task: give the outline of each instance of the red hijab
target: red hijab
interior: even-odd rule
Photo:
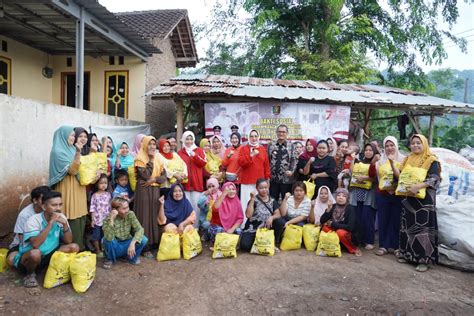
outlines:
[[[159,151],[161,155],[165,158],[169,160],[173,159],[173,153],[170,149],[170,152],[168,153],[164,153],[163,150],[165,144],[167,143],[171,146],[169,141],[167,139],[163,139],[163,138],[159,140]]]
[[[299,159],[306,160],[306,161],[311,160],[309,159],[313,157],[316,158],[317,156],[317,141],[314,139],[307,139],[305,146],[305,151],[300,155]],[[306,146],[309,141],[313,147],[314,148],[312,152],[308,152],[306,149]]]

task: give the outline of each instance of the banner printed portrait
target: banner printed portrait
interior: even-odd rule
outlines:
[[[287,125],[289,130],[288,139],[293,140],[304,140],[308,138],[325,139],[329,137],[334,137],[338,139],[348,138],[349,124],[351,108],[347,106],[342,106],[319,104],[295,103],[290,102],[280,103],[263,102],[261,103],[205,103],[205,111],[206,137],[213,136],[213,127],[217,125],[221,127],[221,135],[228,140],[231,133],[231,126],[236,124],[239,128],[239,132],[245,139],[250,130],[255,129],[259,132],[263,143],[276,138],[276,128],[281,124]]]

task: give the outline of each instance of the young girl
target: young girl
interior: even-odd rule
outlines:
[[[96,183],[96,192],[92,195],[90,208],[89,212],[91,213],[92,238],[92,242],[96,253],[98,257],[103,257],[103,253],[100,246],[100,242],[103,236],[102,226],[104,220],[109,214],[111,210],[110,201],[111,203],[111,196],[109,192],[107,192],[108,183],[108,179],[106,174],[101,174],[100,178]]]

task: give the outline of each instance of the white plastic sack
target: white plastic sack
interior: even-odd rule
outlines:
[[[464,271],[469,271],[474,272],[474,256],[470,256],[461,252],[452,249],[442,244],[440,244],[438,248],[439,250],[439,260],[440,264],[456,269]]]
[[[474,166],[465,158],[456,152],[442,148],[432,148],[432,152],[439,158],[442,170],[441,176],[442,180],[441,184],[437,192],[438,195],[447,195],[455,197],[453,198],[458,198],[462,196],[474,196]]]

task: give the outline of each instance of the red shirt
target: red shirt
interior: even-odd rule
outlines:
[[[221,222],[219,213],[219,209],[216,209],[213,204],[212,209],[211,218],[210,222],[212,225],[221,226],[222,228],[222,224]]]
[[[195,154],[193,157],[189,156],[184,147],[177,153],[183,160],[187,164],[188,178],[188,183],[183,183],[184,191],[191,191],[204,192],[203,171],[206,164],[206,158],[204,150],[198,147],[193,150]]]
[[[222,166],[225,168],[226,172],[237,174],[237,179],[241,178],[240,177],[240,172],[241,168],[239,164],[239,152],[241,147],[240,147],[236,149],[232,147],[230,147],[226,149],[223,160],[222,161]],[[228,155],[231,151],[234,151],[233,155],[229,158],[227,157]]]
[[[270,170],[270,166],[268,157],[266,149],[262,145],[258,149],[259,153],[255,156],[251,157],[250,154],[250,146],[246,145],[240,148],[239,154],[239,158],[238,162],[241,168],[240,175],[240,184],[251,184],[255,185],[257,179],[261,178],[270,179],[271,175]]]

